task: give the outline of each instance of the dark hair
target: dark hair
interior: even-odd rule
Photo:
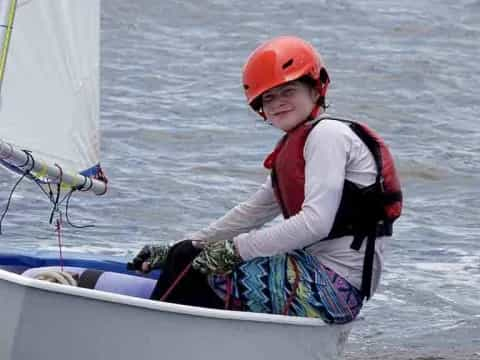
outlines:
[[[306,75],[291,81],[297,81],[302,83],[306,85],[310,88],[315,89],[317,88],[317,84],[316,80],[311,77],[307,75]],[[263,95],[259,95],[251,104],[252,108],[257,111],[261,110],[263,106],[261,96]],[[324,96],[320,96],[317,102],[317,104],[325,109],[326,109],[325,98]]]
[[[313,89],[317,89],[317,81],[311,77],[306,75],[304,76],[303,76],[296,80],[304,84]],[[317,101],[317,104],[325,109],[326,109],[325,97],[321,95]]]

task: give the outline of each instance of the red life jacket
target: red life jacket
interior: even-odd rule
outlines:
[[[321,120],[308,124],[302,124],[284,136],[274,150],[265,160],[264,166],[271,170],[272,184],[277,200],[281,207],[285,218],[292,216],[301,211],[305,196],[304,192],[305,180],[305,161],[303,153],[306,140],[311,130],[321,121],[325,119],[343,121],[364,142],[374,157],[377,169],[377,175],[375,183],[367,187],[360,187],[348,180],[344,182],[342,197],[335,218],[334,223],[327,237],[319,240],[327,240],[353,234],[354,238],[351,247],[359,251],[364,239],[367,238],[366,249],[362,280],[362,292],[369,299],[370,294],[375,238],[379,236],[391,236],[393,222],[400,216],[402,207],[402,196],[399,179],[394,164],[393,157],[381,137],[364,124],[337,118],[322,118]]]

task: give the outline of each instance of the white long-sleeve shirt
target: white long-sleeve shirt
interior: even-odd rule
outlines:
[[[271,256],[298,249],[305,248],[323,264],[342,276],[354,286],[360,290],[365,249],[365,241],[359,252],[350,248],[353,237],[347,236],[325,241],[318,241],[327,236],[331,229],[340,203],[345,179],[362,186],[374,184],[377,172],[374,158],[366,146],[354,132],[345,124],[338,121],[325,119],[315,126],[307,138],[303,153],[305,161],[305,199],[300,212],[290,218],[267,227],[261,227],[281,214],[281,209],[275,198],[270,176],[255,194],[229,211],[222,217],[198,232],[188,235],[189,239],[203,241],[233,239],[240,256],[246,261],[258,257]],[[384,238],[377,238],[373,269],[372,294],[377,288],[383,266],[383,256]]]

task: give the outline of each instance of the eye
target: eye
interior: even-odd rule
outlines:
[[[290,97],[294,95],[296,93],[297,89],[293,87],[290,87],[283,90],[282,95],[286,97]]]
[[[268,103],[272,101],[273,99],[273,95],[268,94],[263,96],[262,97],[262,102],[264,103]]]

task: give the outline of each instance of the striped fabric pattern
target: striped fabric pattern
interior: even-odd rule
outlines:
[[[325,322],[338,324],[350,322],[357,316],[362,306],[362,297],[359,291],[337,274],[320,264],[317,259],[305,251],[300,250],[289,254],[255,259],[241,264],[232,275],[233,284],[232,295],[234,299],[238,300],[242,303],[244,310],[263,313],[282,314],[289,297],[292,292],[296,276],[293,261],[298,265],[299,284],[287,315],[317,318],[322,318]],[[210,279],[210,284],[221,297],[225,295],[225,278],[215,276]]]

